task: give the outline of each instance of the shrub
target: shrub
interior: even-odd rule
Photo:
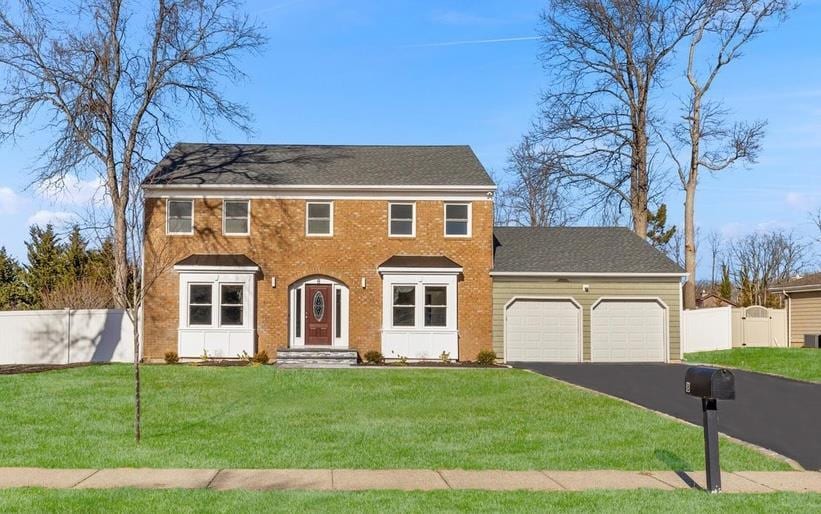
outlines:
[[[375,364],[379,364],[384,362],[384,356],[378,351],[372,350],[364,353],[364,358],[365,362]]]
[[[269,360],[269,356],[265,350],[257,351],[251,359],[251,362],[259,364],[266,364]]]
[[[164,358],[166,363],[169,364],[175,364],[179,363],[179,357],[176,351],[169,351],[165,353]]]
[[[445,364],[449,363],[450,361],[450,356],[449,352],[443,351],[440,355],[440,361]]]
[[[480,364],[485,365],[493,365],[498,357],[495,352],[491,350],[483,350],[478,353],[476,361]]]

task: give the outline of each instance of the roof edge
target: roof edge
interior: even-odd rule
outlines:
[[[619,277],[632,278],[670,278],[674,277],[681,278],[689,275],[685,272],[539,272],[525,271],[521,272],[505,271],[491,271],[489,275],[500,277],[611,277],[615,278]]]

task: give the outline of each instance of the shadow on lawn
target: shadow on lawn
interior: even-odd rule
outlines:
[[[666,450],[660,450],[656,449],[654,453],[655,457],[671,470],[673,471],[692,470],[693,466],[687,461],[678,455]]]

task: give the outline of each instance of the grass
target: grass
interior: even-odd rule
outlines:
[[[734,348],[736,349],[691,353],[685,354],[685,360],[692,362],[718,365],[771,374],[801,380],[813,382],[821,382],[821,353],[818,349],[798,348]]]
[[[682,424],[619,401],[520,370],[496,369],[446,370],[281,370],[271,367],[226,368],[158,365],[144,367],[144,408],[143,443],[135,445],[132,434],[133,406],[131,368],[126,365],[109,365],[0,377],[0,466],[95,467],[306,468],[362,468],[565,469],[687,470],[704,469],[702,429]],[[786,464],[728,440],[721,441],[722,467],[728,470],[789,470]]]
[[[205,490],[66,490],[17,489],[0,492],[0,512],[76,512],[80,513],[111,512],[129,513],[162,512],[322,512],[383,513],[406,512],[552,512],[711,512],[734,513],[763,512],[818,512],[821,508],[821,495],[796,493],[711,495],[698,491],[657,491],[521,492],[450,491],[420,492],[376,491],[347,493],[333,492],[220,492]]]

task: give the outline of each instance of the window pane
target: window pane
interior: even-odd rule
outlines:
[[[308,204],[308,218],[330,218],[330,214],[331,204]]]
[[[230,234],[231,233],[238,233],[243,234],[248,232],[248,219],[225,219],[225,232]]]
[[[221,306],[221,325],[232,325],[230,326],[242,325],[242,306]]]
[[[414,326],[414,319],[415,307],[393,307],[393,326],[401,327],[410,326]]]
[[[415,306],[415,286],[394,286],[393,291],[393,305]]]
[[[234,304],[232,305],[242,304],[243,286],[241,285],[221,285],[221,302],[223,305],[228,304]]]
[[[391,204],[391,219],[413,219],[413,205],[407,204]]]
[[[446,205],[446,219],[459,219],[466,220],[468,217],[468,206],[465,204],[456,204],[452,205]]]
[[[192,284],[190,287],[189,303],[194,304],[203,304],[210,305],[212,301],[212,286],[207,284]]]
[[[466,221],[446,221],[446,234],[451,235],[467,235],[468,233],[467,229],[468,225]]]
[[[189,219],[172,218],[168,220],[168,231],[172,233],[190,233],[192,230],[192,221],[193,220]]]
[[[191,305],[189,308],[189,325],[211,325],[211,315],[212,311],[210,305],[205,306],[201,305]]]
[[[168,201],[169,214],[169,218],[192,218],[192,201]]]
[[[425,306],[446,306],[446,287],[442,286],[430,287],[425,287]]]
[[[425,326],[432,327],[446,327],[446,317],[447,307],[425,307]]]
[[[412,235],[412,221],[408,220],[406,221],[402,220],[402,221],[393,220],[391,223],[391,227],[390,231],[391,235]]]
[[[302,315],[302,292],[300,288],[295,291],[295,308],[295,334],[296,338],[301,337]]]
[[[248,203],[244,201],[240,202],[225,202],[225,216],[229,218],[244,218],[248,216]]]
[[[336,337],[339,338],[342,336],[341,305],[341,290],[336,288],[335,297],[335,325]]]
[[[308,220],[308,234],[330,234],[330,220]]]

